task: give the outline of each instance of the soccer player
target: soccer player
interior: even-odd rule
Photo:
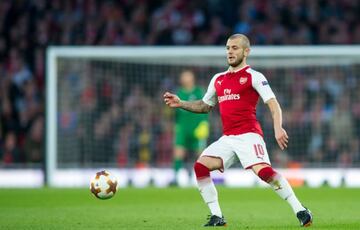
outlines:
[[[223,136],[204,150],[194,165],[195,172],[200,193],[211,212],[211,216],[205,226],[225,226],[226,222],[219,205],[217,191],[210,176],[210,171],[215,170],[222,171],[239,161],[245,169],[250,169],[261,179],[270,185],[278,195],[289,203],[299,221],[301,226],[310,226],[313,218],[311,212],[300,203],[288,182],[283,176],[272,168],[263,137],[263,133],[259,123],[256,118],[256,105],[260,96],[271,112],[276,140],[281,150],[286,149],[288,142],[288,136],[282,125],[282,110],[264,75],[252,69],[246,62],[250,52],[250,43],[247,37],[241,34],[234,34],[228,38],[226,45],[227,54],[228,70],[214,75],[202,100],[192,101],[183,101],[176,95],[168,92],[164,93],[164,100],[167,105],[173,108],[181,108],[196,113],[208,113],[214,105],[218,102],[223,126]]]
[[[173,160],[173,166],[176,176],[178,172],[182,167],[185,157],[189,158],[193,154],[197,154],[196,158],[202,150],[206,147],[206,142],[208,135],[209,131],[208,124],[208,115],[204,114],[198,115],[182,109],[177,109],[175,112],[175,144]],[[195,76],[193,71],[189,70],[183,70],[180,75],[180,86],[176,93],[180,99],[180,100],[193,101],[202,99],[203,94],[203,90],[195,84]]]

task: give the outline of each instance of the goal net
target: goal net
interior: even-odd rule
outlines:
[[[221,47],[124,47],[120,48],[114,47],[52,47],[48,49],[47,62],[47,172],[51,182],[52,174],[59,169],[112,167],[116,168],[151,167],[172,167],[174,111],[164,105],[162,96],[165,91],[176,91],[180,72],[185,69],[190,69],[195,72],[197,84],[205,89],[214,74],[226,70],[225,48]],[[360,127],[360,77],[360,47],[343,46],[295,47],[253,47],[248,62],[254,69],[263,73],[267,78],[283,109],[284,127],[290,136],[289,148],[285,151],[280,151],[275,141],[271,116],[266,106],[260,100],[258,108],[258,118],[263,128],[269,154],[273,164],[284,168],[296,165],[303,167],[348,167],[359,165],[360,159],[359,147]],[[210,113],[210,133],[208,141],[210,143],[221,136],[221,126],[218,107]]]

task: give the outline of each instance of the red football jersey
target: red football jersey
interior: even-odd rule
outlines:
[[[276,98],[263,74],[253,70],[248,65],[235,72],[226,71],[215,75],[210,82],[206,93],[203,98],[203,101],[213,107],[218,102],[223,126],[223,135],[237,135],[251,132],[263,135],[263,133],[259,123],[256,117],[256,106],[260,95],[265,102],[272,98]]]

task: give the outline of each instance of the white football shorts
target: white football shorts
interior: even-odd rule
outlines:
[[[246,134],[223,136],[215,142],[210,145],[202,152],[201,156],[207,156],[221,158],[223,162],[223,168],[219,170],[222,171],[230,167],[234,164],[240,161],[240,162],[245,169],[251,168],[252,166],[257,164],[264,163],[271,165],[265,143],[262,136],[256,133],[244,133]]]

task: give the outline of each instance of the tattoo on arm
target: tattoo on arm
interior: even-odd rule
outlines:
[[[181,108],[188,111],[196,113],[208,113],[211,109],[212,107],[201,100],[196,100],[198,101],[181,101]]]

